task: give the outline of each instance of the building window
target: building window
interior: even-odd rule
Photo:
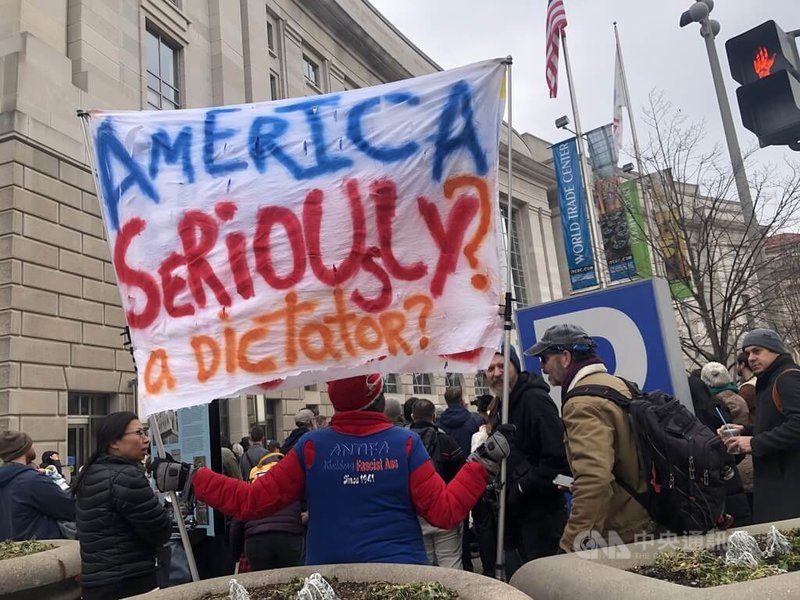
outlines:
[[[320,89],[320,80],[319,65],[306,55],[303,55],[304,71],[305,80]]]
[[[277,407],[280,400],[268,398],[260,395],[248,395],[248,412],[254,419],[249,426],[257,425],[261,426],[264,430],[267,439],[277,439]]]
[[[67,466],[71,467],[73,473],[83,466],[96,445],[96,434],[102,420],[107,416],[110,399],[109,395],[81,393],[70,393],[68,397]]]
[[[396,374],[388,374],[384,379],[384,392],[386,393],[399,394],[399,387],[398,378]]]
[[[270,87],[271,100],[275,100],[280,99],[279,88],[279,79],[277,75],[273,73],[270,73],[269,81]]]
[[[147,82],[147,106],[151,109],[178,109],[180,105],[179,72],[179,47],[173,42],[160,33],[148,27],[146,34]]]
[[[463,377],[460,373],[454,373],[448,372],[445,376],[445,386],[446,388],[459,386],[458,387],[464,388]]]
[[[513,295],[517,307],[522,307],[527,306],[527,298],[519,235],[519,213],[517,209],[512,209],[512,225],[510,251],[512,283],[514,288]],[[504,236],[507,242],[507,204],[501,204],[501,212],[503,216],[503,230]]]
[[[268,49],[274,53],[275,52],[274,33],[274,28],[272,22],[267,22],[267,37]]]
[[[490,394],[488,383],[485,372],[481,371],[476,374],[474,384],[474,393],[476,397],[483,395]]]
[[[432,394],[432,384],[430,375],[426,373],[415,373],[413,376],[413,394]]]

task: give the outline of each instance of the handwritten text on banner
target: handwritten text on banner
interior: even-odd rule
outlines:
[[[498,240],[497,171],[504,68],[497,60],[399,82],[347,92],[258,104],[157,112],[91,112],[90,122],[107,233],[139,369],[139,390],[144,414],[198,404],[246,390],[296,386],[372,370],[392,372],[473,370],[483,365],[499,338],[497,314],[502,284]]]

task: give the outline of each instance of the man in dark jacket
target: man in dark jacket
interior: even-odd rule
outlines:
[[[314,412],[307,408],[299,410],[294,417],[296,428],[287,437],[280,449],[280,452],[285,455],[293,448],[304,434],[314,429]]]
[[[450,482],[464,464],[467,456],[453,438],[435,425],[435,406],[430,400],[420,399],[414,404],[410,429],[418,434],[430,457],[437,472],[446,484]],[[432,526],[420,516],[420,521],[426,553],[432,564],[442,567],[456,569],[462,569],[462,547],[463,523],[451,529],[443,529]]]
[[[557,475],[570,473],[563,439],[564,429],[555,404],[549,395],[549,387],[541,376],[522,370],[516,350],[511,346],[509,360],[509,423],[517,427],[510,455],[507,461],[507,493],[506,548],[516,548],[522,563],[556,553],[567,518],[565,498],[552,482]],[[491,392],[500,399],[502,395],[504,355],[500,351],[494,355],[486,372]],[[492,428],[496,428],[500,422],[502,402],[498,401],[490,417]],[[507,559],[507,573],[510,578],[514,570],[513,560]]]
[[[251,470],[267,452],[264,446],[265,433],[263,428],[259,426],[254,426],[250,432],[249,444],[240,460],[240,464],[242,477],[245,481],[249,481],[249,476]]]
[[[31,438],[23,432],[3,431],[0,435],[0,458],[5,463],[0,469],[0,541],[8,540],[19,541],[30,540],[59,539],[63,537],[57,520],[74,521],[75,507],[74,499],[60,488],[51,478],[38,471],[32,463],[36,457]]]
[[[483,423],[480,416],[468,410],[464,401],[461,386],[451,386],[446,389],[444,397],[448,408],[442,413],[437,423],[440,428],[457,442],[465,456],[469,454],[472,436]]]
[[[768,522],[800,517],[800,503],[797,498],[800,491],[800,392],[800,368],[792,359],[778,334],[770,329],[754,329],[745,335],[741,345],[752,371],[756,376],[757,410],[755,426],[735,425],[741,435],[730,437],[720,428],[718,433],[730,452],[752,453],[754,475],[753,486],[754,522]]]

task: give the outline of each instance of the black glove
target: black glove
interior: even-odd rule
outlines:
[[[188,496],[190,491],[192,478],[196,469],[193,465],[179,462],[170,459],[157,457],[153,459],[152,468],[156,485],[161,492],[166,492],[175,491],[184,493]]]
[[[498,427],[496,431],[467,458],[467,462],[480,462],[492,476],[497,475],[500,469],[500,462],[510,454],[510,443],[516,428],[514,425],[506,424]]]

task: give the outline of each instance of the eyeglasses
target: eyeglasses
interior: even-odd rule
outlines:
[[[127,432],[122,436],[132,435],[136,435],[143,438],[147,436],[147,432],[143,429],[138,429],[136,430]]]

